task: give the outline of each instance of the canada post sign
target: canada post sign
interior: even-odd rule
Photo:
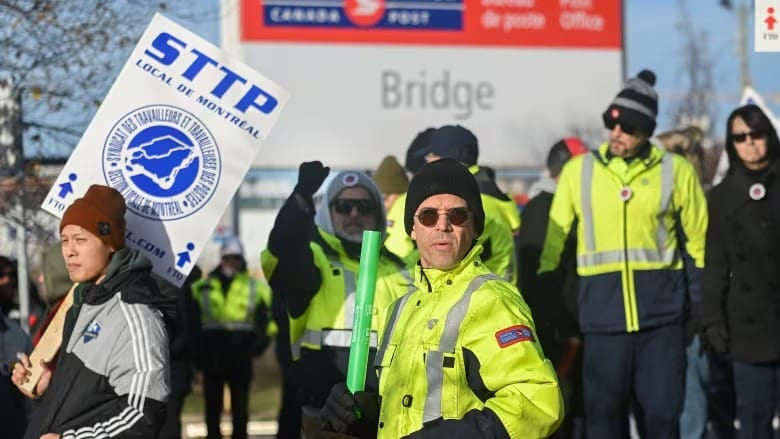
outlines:
[[[148,255],[154,265],[154,271],[178,286],[182,284],[279,115],[288,98],[287,91],[184,28],[158,14],[154,18],[126,63],[43,204],[43,209],[60,217],[69,204],[82,195],[91,184],[109,185],[122,193],[128,206],[126,244]]]

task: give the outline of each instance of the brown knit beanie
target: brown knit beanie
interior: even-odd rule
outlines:
[[[384,195],[405,193],[407,189],[409,182],[408,176],[394,155],[387,155],[382,161],[374,174],[373,178],[380,190]]]
[[[126,206],[125,201],[121,194],[111,187],[100,185],[91,185],[84,196],[74,201],[66,210],[60,223],[60,233],[65,225],[77,225],[87,230],[96,236],[107,245],[112,247],[117,251],[125,246],[125,216]]]

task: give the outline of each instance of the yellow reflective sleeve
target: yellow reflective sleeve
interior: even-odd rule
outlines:
[[[269,249],[264,249],[261,253],[260,261],[264,277],[268,280],[270,279],[278,263],[278,258],[271,253]]]
[[[575,200],[579,192],[579,175],[582,165],[582,161],[580,157],[571,160],[563,167],[553,199],[549,215],[549,220],[544,243],[540,260],[539,273],[556,270],[569,233],[576,216],[575,207]]]
[[[484,405],[496,414],[511,437],[526,438],[536,438],[547,437],[556,430],[563,418],[564,407],[555,371],[550,361],[545,358],[537,338],[530,312],[516,291],[494,282],[488,282],[482,289],[493,289],[488,300],[473,307],[461,329],[463,347],[473,352],[480,362],[479,374],[488,390],[494,392],[494,396],[486,400]],[[478,292],[472,303],[487,296]]]
[[[686,252],[694,259],[696,267],[703,268],[704,262],[706,235],[708,224],[708,216],[706,198],[694,168],[687,160],[675,157],[675,179],[674,202],[675,208],[679,209],[681,225],[686,238]]]

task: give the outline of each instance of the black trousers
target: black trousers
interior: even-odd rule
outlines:
[[[223,408],[223,389],[225,384],[229,385],[231,400],[231,410],[233,434],[232,439],[247,439],[247,431],[249,396],[251,377],[251,358],[247,361],[238,361],[231,370],[217,371],[203,371],[203,380],[207,430],[207,439],[222,439],[219,427],[221,415]]]
[[[734,378],[737,401],[737,415],[740,421],[739,438],[760,439],[773,439],[772,420],[780,404],[780,363],[758,364],[743,363],[734,361]]]
[[[678,323],[632,333],[601,334],[585,333],[583,368],[583,383],[587,437],[597,439],[621,439],[629,437],[628,413],[633,406],[642,437],[657,439],[675,439],[679,437],[679,419],[684,399],[686,358],[683,326]]]

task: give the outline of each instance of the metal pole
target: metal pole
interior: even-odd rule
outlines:
[[[740,77],[741,89],[752,85],[752,81],[750,75],[748,53],[749,55],[747,32],[749,24],[748,23],[748,7],[743,1],[738,6],[738,45],[737,49],[740,65]]]
[[[17,264],[17,271],[19,302],[20,324],[25,332],[30,333],[29,322],[30,309],[29,304],[29,285],[28,264],[26,248],[27,248],[27,231],[24,222],[17,225],[17,255],[18,259]],[[25,210],[22,204],[22,218],[25,219]]]

